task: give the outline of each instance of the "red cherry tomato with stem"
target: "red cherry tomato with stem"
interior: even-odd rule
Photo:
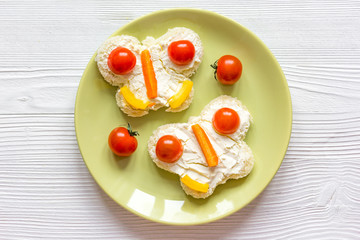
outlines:
[[[128,124],[128,128],[122,127],[118,127],[112,130],[108,138],[108,144],[113,153],[119,156],[130,156],[137,148],[138,143],[136,138],[134,137],[138,135],[138,132],[132,130],[130,124]]]
[[[195,48],[193,44],[190,41],[186,40],[178,40],[180,41],[175,41],[171,43],[168,47],[168,53],[170,60],[174,63],[178,65],[186,65],[190,63],[193,59],[195,55]]]
[[[172,135],[163,135],[158,141],[156,147],[156,154],[157,156],[160,160],[168,163],[172,163],[177,161],[182,155],[183,151],[183,147],[181,141],[176,137]]]
[[[212,65],[211,65],[215,70],[214,76],[217,80],[223,84],[227,85],[231,85],[237,82],[240,78],[242,73],[242,68],[243,70],[242,64],[240,60],[234,56],[230,55],[224,55]]]
[[[239,128],[240,124],[240,118],[237,112],[234,110],[230,108],[222,108],[218,110],[217,110],[214,115],[212,121],[215,131],[221,134],[231,134],[235,132]]]
[[[108,63],[107,61],[108,66],[112,72],[118,75],[123,75],[128,73],[132,71],[136,64],[136,58],[134,54],[128,49],[123,47],[116,47],[110,54],[108,58]]]

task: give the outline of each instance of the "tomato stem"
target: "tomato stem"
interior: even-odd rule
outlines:
[[[215,69],[214,73],[214,77],[217,81],[218,80],[216,76],[217,72],[217,68],[218,68],[217,64],[218,60],[217,59],[214,63],[214,64],[209,65],[214,69]]]
[[[133,131],[129,122],[128,125],[127,129],[129,133],[130,136],[139,136],[140,135],[137,131]]]

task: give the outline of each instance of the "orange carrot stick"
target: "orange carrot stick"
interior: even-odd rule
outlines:
[[[157,82],[150,54],[149,50],[145,49],[147,50],[142,51],[141,54],[141,59],[143,75],[144,75],[145,84],[147,91],[147,95],[149,99],[152,99],[157,97]]]
[[[218,165],[218,157],[208,137],[205,132],[201,127],[199,124],[196,124],[191,126],[194,133],[198,142],[205,157],[209,167],[213,167]]]

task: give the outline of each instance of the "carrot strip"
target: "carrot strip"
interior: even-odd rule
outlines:
[[[145,82],[146,90],[147,88],[147,95],[149,99],[153,99],[157,97],[157,81],[155,76],[155,72],[153,66],[149,50],[145,50],[141,52],[141,57],[142,69]]]
[[[204,184],[196,181],[192,179],[187,175],[185,175],[182,179],[181,177],[181,182],[182,182],[191,189],[195,190],[196,191],[205,193],[207,192],[209,188],[209,184]]]
[[[199,124],[196,124],[191,126],[194,133],[198,142],[205,157],[209,167],[213,167],[218,165],[218,157],[208,137],[205,132],[201,127]]]

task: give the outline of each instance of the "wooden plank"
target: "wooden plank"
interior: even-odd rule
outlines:
[[[211,239],[358,239],[360,235],[360,185],[360,100],[360,60],[359,1],[344,1],[332,0],[324,2],[314,1],[239,1],[231,0],[219,2],[215,0],[155,1],[96,1],[42,1],[1,0],[0,5],[0,87],[0,239]],[[118,28],[136,18],[153,11],[173,7],[191,7],[208,9],[230,17],[252,31],[263,40],[281,64],[289,84],[293,103],[294,117],[293,131],[289,149],[280,170],[268,187],[256,200],[240,211],[219,221],[199,226],[180,227],[163,225],[147,221],[128,212],[111,200],[97,185],[89,174],[77,148],[73,120],[74,102],[79,81],[88,61],[101,43]]]
[[[313,238],[329,236],[336,238],[355,238],[359,233],[360,211],[357,206],[360,199],[360,186],[356,183],[360,181],[359,149],[353,146],[360,146],[360,135],[352,136],[351,131],[359,132],[360,114],[295,113],[295,118],[292,139],[285,160],[276,176],[267,189],[247,207],[231,216],[216,222],[199,226],[181,227],[167,226],[150,222],[134,215],[123,209],[114,202],[96,185],[85,166],[77,149],[72,114],[22,114],[0,115],[0,210],[0,239],[25,239],[42,237],[49,238],[56,236],[63,239],[84,238],[90,239],[127,237],[131,238],[168,239],[193,239],[200,235],[207,239],[274,238],[281,236],[286,239],[307,237]],[[348,127],[346,131],[342,131],[344,123]]]
[[[0,79],[2,87],[7,90],[0,93],[0,113],[36,113],[40,112],[47,113],[72,113],[74,110],[75,99],[78,85],[82,74],[82,69],[61,67],[60,69],[55,68],[23,69],[4,68],[0,69]],[[340,109],[353,109],[352,111],[356,112],[360,111],[360,105],[358,104],[360,97],[358,93],[360,89],[360,65],[356,67],[333,67],[319,66],[315,67],[303,66],[287,66],[283,67],[290,89],[292,97],[293,107],[296,111],[315,111],[336,112]]]
[[[72,1],[21,1],[2,1],[0,9],[0,21],[4,23],[0,25],[0,31],[6,33],[0,40],[0,50],[2,54],[0,61],[0,66],[37,68],[42,67],[74,67],[84,69],[87,62],[98,47],[111,33],[129,21],[152,11],[172,7],[184,7],[184,3],[180,2],[150,1],[115,2],[111,1],[89,1],[85,4]],[[315,2],[294,2],[272,1],[268,3],[224,1],[220,6],[215,0],[209,1],[188,1],[188,6],[203,8],[205,5],[208,10],[212,10],[231,18],[253,31],[269,46],[281,64],[331,64],[336,65],[343,64],[358,65],[360,61],[358,42],[360,33],[356,27],[360,24],[359,9],[359,3],[355,1],[336,1],[319,4]]]

